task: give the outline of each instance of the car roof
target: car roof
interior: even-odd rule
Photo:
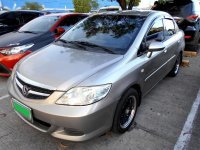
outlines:
[[[135,10],[130,10],[120,11],[108,12],[98,13],[101,14],[105,14],[110,15],[108,14],[113,14],[116,15],[114,14],[119,15],[127,15],[142,16],[146,16],[146,17],[150,15],[151,14],[157,13],[161,13],[161,11],[148,10],[144,10],[139,9]]]
[[[35,10],[15,10],[13,11],[7,11],[7,13],[12,12],[28,12],[39,13],[43,13],[43,12]]]
[[[101,7],[100,9],[120,9],[122,7],[118,6],[109,6],[105,7]]]
[[[89,15],[85,13],[51,13],[53,14],[49,14],[45,16],[61,16],[74,15]]]

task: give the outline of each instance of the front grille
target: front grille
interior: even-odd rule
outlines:
[[[52,90],[46,89],[32,85],[29,84],[25,82],[16,75],[16,84],[19,90],[24,97],[32,99],[45,99],[49,97],[54,91]]]
[[[6,66],[5,68],[1,63],[0,65],[0,73],[6,74],[10,74],[10,72],[7,68],[6,70]]]

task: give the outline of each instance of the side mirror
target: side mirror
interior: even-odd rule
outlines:
[[[149,59],[152,55],[152,53],[157,51],[161,51],[165,49],[165,45],[161,42],[154,42],[150,43],[150,44],[148,48],[148,51],[147,56]]]
[[[61,27],[58,27],[55,31],[56,34],[59,35],[63,34],[65,31],[65,29]]]

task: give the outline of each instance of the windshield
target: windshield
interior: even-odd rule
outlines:
[[[21,32],[25,32],[29,31],[27,32],[43,33],[49,31],[52,26],[58,21],[60,17],[58,16],[41,16],[43,17],[39,17],[33,20],[21,27],[18,31]]]
[[[146,17],[139,16],[121,15],[95,15],[85,20],[74,27],[64,34],[61,38],[61,40],[64,40],[71,43],[74,42],[81,44],[85,46],[90,44],[90,47],[95,46],[91,49],[94,51],[95,49],[94,47],[101,47],[105,49],[109,50],[116,54],[125,54],[132,43],[135,39],[138,33],[141,28]],[[101,50],[103,51],[101,52],[107,52],[105,51]]]

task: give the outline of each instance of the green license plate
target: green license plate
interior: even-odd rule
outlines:
[[[29,121],[32,121],[32,116],[31,109],[18,101],[14,99],[11,101],[13,102],[13,106],[14,110],[20,114],[22,116]]]

